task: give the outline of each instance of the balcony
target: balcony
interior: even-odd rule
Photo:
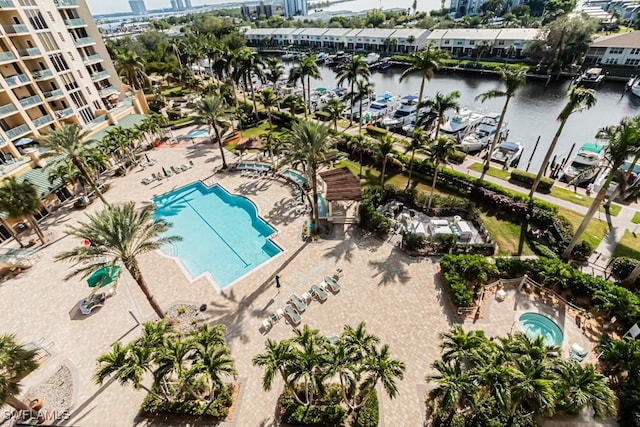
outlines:
[[[86,22],[84,19],[80,18],[75,18],[77,19],[68,19],[64,21],[66,26],[69,27],[82,27],[87,26]]]
[[[92,75],[91,78],[94,82],[97,81],[99,81],[109,77],[109,75],[108,71],[104,70]]]
[[[69,107],[68,108],[61,110],[56,110],[55,113],[56,117],[60,119],[63,118],[73,115],[73,108]]]
[[[40,50],[38,49],[40,48],[29,48],[27,49],[22,49],[18,51],[20,56],[23,57],[31,57],[40,56],[42,55]]]
[[[2,117],[6,116],[15,112],[17,112],[17,108],[12,104],[5,104],[7,105],[0,106],[0,117]]]
[[[64,92],[60,89],[56,89],[51,91],[45,92],[43,94],[47,100],[58,98],[64,96]]]
[[[86,65],[89,65],[98,62],[102,61],[102,58],[100,54],[95,54],[88,56],[83,59],[83,63]]]
[[[52,116],[49,114],[43,116],[33,120],[33,123],[36,128],[38,128],[50,123],[54,120]]]
[[[10,61],[16,60],[17,59],[15,55],[12,52],[8,51],[6,52],[1,52],[0,55],[0,63]]]
[[[14,9],[16,8],[12,0],[0,0],[0,9]]]
[[[109,86],[99,91],[99,96],[102,98],[109,96],[111,94],[115,93],[116,91],[115,87],[111,86]]]
[[[30,132],[30,127],[25,124],[24,124],[17,127],[11,129],[5,132],[5,133],[10,140],[13,140],[29,132]]]
[[[91,45],[95,44],[95,42],[93,38],[91,37],[82,37],[84,38],[79,38],[74,40],[75,45],[78,47],[88,46]]]
[[[4,25],[3,27],[6,33],[9,34],[21,34],[28,33],[29,31],[28,27],[24,24],[16,24],[12,25]]]
[[[36,105],[42,102],[42,98],[38,95],[34,95],[29,97],[22,99],[19,101],[20,105],[26,108],[32,106]]]
[[[20,74],[12,76],[8,77],[4,77],[5,81],[9,87],[16,87],[30,82],[30,80],[28,76],[24,74]]]
[[[53,72],[49,69],[46,69],[42,70],[37,70],[32,72],[32,75],[34,79],[38,80],[42,80],[53,77]]]
[[[71,8],[78,7],[78,5],[77,0],[54,0],[54,2],[57,6],[59,8]]]

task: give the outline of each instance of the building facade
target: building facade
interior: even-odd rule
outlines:
[[[175,11],[181,11],[185,10],[185,6],[183,0],[171,0],[171,9]]]
[[[584,64],[590,64],[615,65],[622,66],[636,67],[640,66],[640,31],[633,31],[631,32],[610,36],[604,36],[597,39],[591,44],[585,57]]]
[[[247,5],[246,3],[241,6],[241,13],[243,17],[247,20],[253,21],[258,20],[261,16],[268,18],[275,15],[279,16],[283,14],[283,8],[282,4],[278,3],[272,4],[268,4],[264,1],[262,1],[256,5]]]
[[[489,47],[484,56],[521,57],[522,52],[528,43],[536,38],[541,34],[539,29],[504,28],[506,29],[438,29],[434,30],[429,34],[428,39],[431,43],[432,41],[437,48],[450,52],[452,56],[472,56],[480,42]]]
[[[145,4],[143,0],[129,0],[129,4],[132,12],[132,14],[139,15],[146,13],[146,8]]]
[[[307,0],[283,0],[283,4],[284,14],[285,17],[294,16],[308,16],[308,7]]]

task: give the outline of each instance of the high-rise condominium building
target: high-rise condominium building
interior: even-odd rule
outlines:
[[[192,7],[191,0],[183,0],[185,1],[185,5],[186,9],[191,9]]]
[[[294,16],[308,16],[308,9],[307,0],[283,0],[284,14],[285,17]]]
[[[129,0],[129,3],[132,13],[138,15],[146,13],[146,8],[145,4],[143,0]]]
[[[177,11],[181,11],[186,9],[185,8],[183,0],[171,0],[171,5],[173,10]]]

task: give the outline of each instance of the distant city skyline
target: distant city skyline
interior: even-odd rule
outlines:
[[[86,0],[90,10],[93,15],[109,14],[114,13],[125,13],[131,11],[128,0]],[[148,10],[170,8],[171,4],[170,0],[145,0],[146,9]],[[234,2],[234,0],[192,0],[191,2],[194,7],[206,4],[217,4]],[[244,2],[241,0],[237,1],[238,7]]]

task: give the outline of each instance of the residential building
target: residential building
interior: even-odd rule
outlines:
[[[632,21],[636,21],[640,12],[640,3],[634,0],[592,0],[586,2],[584,6],[591,7],[598,7],[610,13],[615,11],[619,13],[620,19]]]
[[[171,6],[172,10],[177,11],[181,11],[185,10],[185,6],[183,2],[183,0],[171,0]]]
[[[129,4],[132,12],[135,15],[140,15],[146,13],[146,7],[144,1],[145,0],[129,0]]]
[[[191,0],[184,0],[185,8],[188,9],[192,9],[192,7]]]
[[[248,44],[256,46],[308,46],[317,48],[340,49],[346,49],[352,51],[377,51],[383,53],[401,53],[414,51],[426,46],[430,31],[422,29],[377,29],[311,28],[258,28],[247,30],[245,34]]]
[[[636,67],[640,66],[640,31],[633,31],[625,33],[597,38],[590,46],[586,54],[584,62],[586,64],[619,65],[622,66]]]
[[[506,28],[504,29],[437,29],[432,31],[428,37],[429,42],[433,42],[435,46],[441,49],[449,51],[454,56],[469,56],[473,55],[477,45],[482,42],[488,44],[491,48],[484,54],[487,56],[500,56],[521,57],[522,52],[528,43],[538,37],[540,33],[539,29]]]
[[[259,4],[255,5],[247,5],[245,2],[241,7],[241,13],[243,17],[248,20],[253,21],[257,20],[261,17],[268,18],[275,15],[279,16],[283,14],[283,8],[282,4],[278,3],[272,4],[268,4],[263,0]]]
[[[455,17],[461,17],[465,15],[479,15],[483,13],[482,7],[487,0],[450,0],[450,14]],[[507,0],[504,5],[510,9],[521,4],[526,2],[523,0]]]
[[[283,0],[284,15],[285,17],[294,16],[308,16],[308,9],[307,0]]]

